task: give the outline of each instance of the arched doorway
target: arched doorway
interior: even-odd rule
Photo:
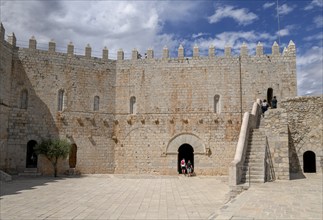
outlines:
[[[272,88],[268,88],[267,93],[267,101],[269,102],[267,102],[270,107],[271,107],[271,102],[273,98],[273,89]]]
[[[194,169],[194,150],[192,146],[188,144],[184,144],[180,146],[178,150],[178,171],[181,175],[182,172],[181,171],[180,162],[184,157],[186,162],[187,163],[189,159],[190,160],[192,164],[192,165]]]
[[[76,167],[77,157],[77,146],[76,144],[72,144],[70,149],[69,158],[69,166],[70,168],[74,168]]]
[[[316,162],[315,153],[311,151],[306,151],[303,155],[303,169],[305,173],[316,173]]]
[[[37,168],[37,162],[38,158],[36,152],[35,154],[34,147],[36,146],[37,142],[33,140],[32,140],[27,143],[26,164],[26,168]]]

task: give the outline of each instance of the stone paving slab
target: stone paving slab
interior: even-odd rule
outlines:
[[[306,178],[300,179],[269,182],[262,184],[253,185],[246,191],[245,191],[229,202],[229,203],[222,207],[220,213],[212,218],[210,219],[230,219],[234,220],[247,219],[279,219],[286,220],[284,219],[298,220],[316,219],[323,220],[323,187],[322,174],[313,174],[307,173]]]
[[[323,187],[322,174],[306,174],[306,178],[287,181],[278,181],[253,185],[234,199],[227,203],[226,198],[229,188],[226,181],[227,177],[211,177],[199,176],[190,178],[181,176],[125,175],[89,175],[76,178],[51,178],[47,177],[21,178],[8,182],[1,182],[0,213],[0,219],[85,219],[230,219],[234,220],[269,219],[291,219],[323,219],[322,189]]]
[[[0,215],[0,219],[95,219],[206,219],[213,213],[215,208],[218,209],[224,204],[229,188],[223,178],[217,177],[195,177],[171,176],[127,175],[88,175],[77,178],[51,178],[47,177],[21,178],[15,180],[11,182],[1,182]]]

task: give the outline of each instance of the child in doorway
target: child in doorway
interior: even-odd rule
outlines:
[[[185,174],[186,168],[186,164],[185,159],[184,157],[181,161],[181,166],[182,174]]]

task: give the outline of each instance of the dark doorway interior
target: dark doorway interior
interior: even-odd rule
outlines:
[[[184,158],[186,163],[190,160],[194,169],[194,153],[193,155],[194,150],[192,146],[188,144],[184,144],[180,146],[178,150],[178,171],[181,175],[182,171],[181,173],[180,161]]]
[[[271,102],[273,98],[273,89],[272,88],[268,88],[267,93],[267,97],[268,105],[271,106]]]
[[[76,144],[72,144],[71,147],[69,155],[69,166],[70,168],[74,168],[76,167],[77,157],[77,146]]]
[[[305,173],[316,173],[316,162],[315,153],[311,151],[306,151],[303,155],[303,168]]]
[[[27,147],[26,162],[26,168],[37,168],[37,161],[38,159],[36,154],[34,150],[35,145],[36,147],[37,142],[33,140],[32,140],[27,143]]]

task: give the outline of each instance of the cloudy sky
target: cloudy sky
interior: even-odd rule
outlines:
[[[201,55],[207,55],[207,49],[212,43],[216,48],[216,54],[221,55],[226,44],[232,46],[234,55],[238,55],[241,44],[246,41],[250,54],[254,54],[255,45],[260,41],[264,44],[265,53],[271,53],[271,47],[275,40],[280,44],[281,52],[291,39],[296,44],[297,52],[298,96],[323,94],[323,0],[205,0],[191,0],[155,1],[149,0],[137,1],[99,0],[101,1],[87,0],[80,1],[74,0],[45,0],[41,1],[27,0],[0,0],[0,19],[6,30],[6,36],[15,33],[18,46],[27,47],[29,38],[35,35],[39,49],[47,49],[49,41],[53,39],[56,43],[58,51],[65,52],[67,43],[73,42],[76,54],[84,54],[84,49],[87,44],[91,44],[93,56],[101,57],[103,47],[108,46],[110,58],[115,59],[117,51],[121,47],[125,52],[126,59],[130,57],[132,49],[137,48],[143,55],[148,48],[154,48],[155,57],[161,57],[163,47],[167,46],[171,52],[171,56],[175,57],[177,49],[181,43],[184,47],[186,56],[191,56],[192,48],[195,44],[199,46]]]

